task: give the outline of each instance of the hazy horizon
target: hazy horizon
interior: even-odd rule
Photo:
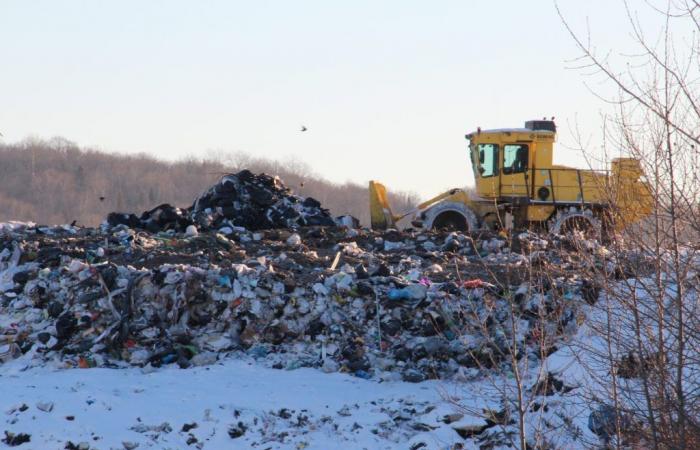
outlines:
[[[437,6],[414,1],[356,2],[350,5],[313,1],[292,4],[279,1],[190,3],[182,1],[140,2],[3,2],[0,17],[0,56],[4,63],[0,78],[0,131],[6,144],[32,136],[43,138],[62,136],[78,144],[118,153],[144,152],[164,160],[204,155],[211,151],[240,151],[277,160],[293,157],[305,162],[317,173],[334,182],[380,180],[394,188],[431,196],[446,188],[470,184],[472,180],[463,134],[481,128],[519,127],[528,119],[555,116],[560,129],[558,163],[584,167],[584,157],[560,145],[573,142],[568,127],[577,123],[586,137],[596,135],[605,105],[584,87],[584,80],[597,88],[596,79],[571,68],[579,53],[558,16],[553,2],[442,2]],[[589,28],[594,42],[621,49],[626,36],[615,24],[626,17],[621,2],[591,2],[559,1],[559,6],[578,32]]]

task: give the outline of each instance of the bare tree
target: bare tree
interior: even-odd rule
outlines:
[[[277,175],[295,194],[315,197],[335,215],[349,214],[355,216],[364,224],[369,224],[369,200],[366,186],[353,183],[335,184],[314,173],[306,163],[292,157],[280,162],[252,156],[243,152],[209,151],[205,158],[189,157],[172,163],[158,160],[147,155],[124,155],[104,153],[90,148],[81,148],[64,138],[55,138],[48,141],[29,139],[17,144],[0,144],[0,220],[24,220],[42,223],[69,223],[75,220],[84,225],[98,225],[110,211],[119,210],[139,213],[165,202],[182,207],[190,206],[194,199],[224,174],[245,169]],[[398,209],[408,209],[418,202],[414,194],[400,192],[391,196]]]
[[[698,216],[700,152],[700,85],[700,2],[680,0],[643,3],[656,18],[658,29],[645,29],[631,3],[624,1],[626,23],[638,52],[631,54],[613,54],[614,49],[600,49],[591,43],[591,37],[576,32],[560,11],[562,21],[582,53],[577,65],[597,81],[603,80],[615,95],[595,92],[612,107],[612,112],[604,117],[603,129],[607,156],[616,155],[621,150],[640,161],[653,196],[652,216],[639,226],[629,228],[613,241],[611,266],[592,267],[590,276],[602,284],[604,293],[589,323],[591,330],[603,340],[580,343],[591,375],[590,396],[611,403],[614,410],[614,430],[608,430],[618,447],[636,440],[652,448],[697,448],[700,443],[700,402],[698,313],[697,244],[700,237]],[[609,190],[613,219],[621,221],[614,204],[630,200],[622,198],[613,178]]]

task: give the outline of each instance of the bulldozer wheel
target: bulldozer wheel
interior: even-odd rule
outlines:
[[[550,233],[554,234],[567,235],[581,233],[586,239],[595,239],[600,241],[602,237],[602,228],[600,220],[588,209],[582,209],[575,207],[559,210],[556,214],[550,221],[548,228]]]
[[[445,212],[436,218],[433,224],[433,229],[439,230],[458,231],[467,231],[466,219],[458,213],[454,212]]]
[[[432,229],[451,229],[457,231],[473,231],[477,229],[477,221],[476,214],[468,207],[462,203],[452,202],[448,202],[439,205],[433,208],[429,211],[428,216],[425,223],[427,228]]]

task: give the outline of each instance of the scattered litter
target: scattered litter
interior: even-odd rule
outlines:
[[[19,433],[15,434],[5,430],[5,436],[2,440],[2,442],[11,447],[18,446],[31,441],[31,435],[24,433]]]
[[[586,243],[587,255],[563,241],[568,238],[522,233],[512,240],[492,232],[469,233],[407,230],[370,231],[347,216],[334,221],[315,199],[296,197],[276,178],[244,171],[224,177],[185,210],[165,204],[139,215],[112,213],[100,229],[71,226],[47,227],[29,223],[0,224],[0,364],[52,368],[137,367],[146,375],[165,365],[183,369],[219,365],[225,357],[238,358],[278,370],[310,368],[353,375],[360,384],[366,380],[420,382],[431,379],[462,380],[475,377],[481,369],[507,364],[507,346],[514,341],[528,358],[541,358],[538,344],[544,329],[551,343],[572,336],[581,308],[597,301],[599,290],[592,281],[581,276],[590,264],[612,265],[612,254],[595,242]],[[443,414],[433,422],[403,420],[413,432],[430,432],[437,422],[448,424],[460,435],[485,433],[484,423],[462,423],[461,417]],[[572,388],[552,374],[529,387],[538,396],[560,395]],[[251,423],[234,418],[223,424],[223,432],[242,443],[254,433]],[[138,421],[130,429],[151,439],[174,432],[170,423],[149,424]],[[605,410],[591,416],[591,431],[604,437],[610,434]],[[180,428],[194,446],[202,442],[195,421]],[[8,409],[8,424],[29,407],[23,404]],[[4,443],[18,442],[30,436],[5,432]],[[509,315],[515,305],[523,316],[515,328]],[[36,402],[38,411],[53,412],[53,402]],[[202,429],[218,420],[206,409]],[[355,415],[350,406],[337,412],[342,418]],[[138,442],[123,441],[124,449],[135,450]],[[557,311],[543,318],[540,311]]]
[[[36,405],[37,409],[47,413],[52,411],[54,407],[54,403],[52,402],[38,402]]]
[[[516,293],[523,308],[536,312],[540,303],[564,302],[556,326],[564,332],[582,298],[595,299],[589,281],[579,279],[580,256],[574,252],[549,255],[551,270],[532,279],[524,255],[510,251],[507,242],[495,237],[476,238],[458,233],[357,230],[358,234],[348,243],[345,229],[332,226],[250,231],[235,224],[227,236],[219,233],[221,222],[211,231],[137,231],[124,225],[100,228],[16,226],[0,235],[0,276],[6,281],[0,287],[0,342],[4,361],[19,359],[28,367],[48,364],[78,368],[139,366],[145,373],[170,363],[184,368],[215,364],[224,355],[253,358],[268,366],[286,368],[315,367],[327,372],[347,371],[361,378],[419,380],[460,376],[460,367],[474,365],[474,358],[494,359],[488,348],[478,346],[486,330],[501,341],[509,328],[507,321],[508,304],[500,300],[509,292]],[[517,335],[528,343],[539,329],[535,313]],[[436,249],[447,241],[465,243],[446,252],[418,250],[432,242]],[[488,255],[474,255],[468,242],[490,242]],[[484,321],[503,323],[501,327],[481,327]],[[163,221],[164,207],[152,220]],[[228,181],[216,186],[242,186]],[[110,249],[99,258],[97,248]]]

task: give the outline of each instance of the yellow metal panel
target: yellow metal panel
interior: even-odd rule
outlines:
[[[612,161],[611,166],[610,194],[615,207],[613,212],[617,229],[620,230],[632,223],[637,221],[647,216],[652,212],[654,200],[648,184],[642,180],[643,172],[639,161],[631,158],[617,158]]]
[[[546,220],[551,216],[555,209],[553,206],[539,205],[531,205],[527,207],[527,220],[540,222]]]
[[[390,208],[387,196],[387,192],[385,186],[380,183],[374,181],[370,181],[369,186],[370,207],[371,225],[372,229],[385,229],[394,226],[393,219],[393,214]]]
[[[553,156],[552,157],[553,147],[553,140],[545,141],[540,141],[538,140],[533,143],[533,147],[531,150],[531,156],[534,163],[534,168],[548,168],[552,166]]]

